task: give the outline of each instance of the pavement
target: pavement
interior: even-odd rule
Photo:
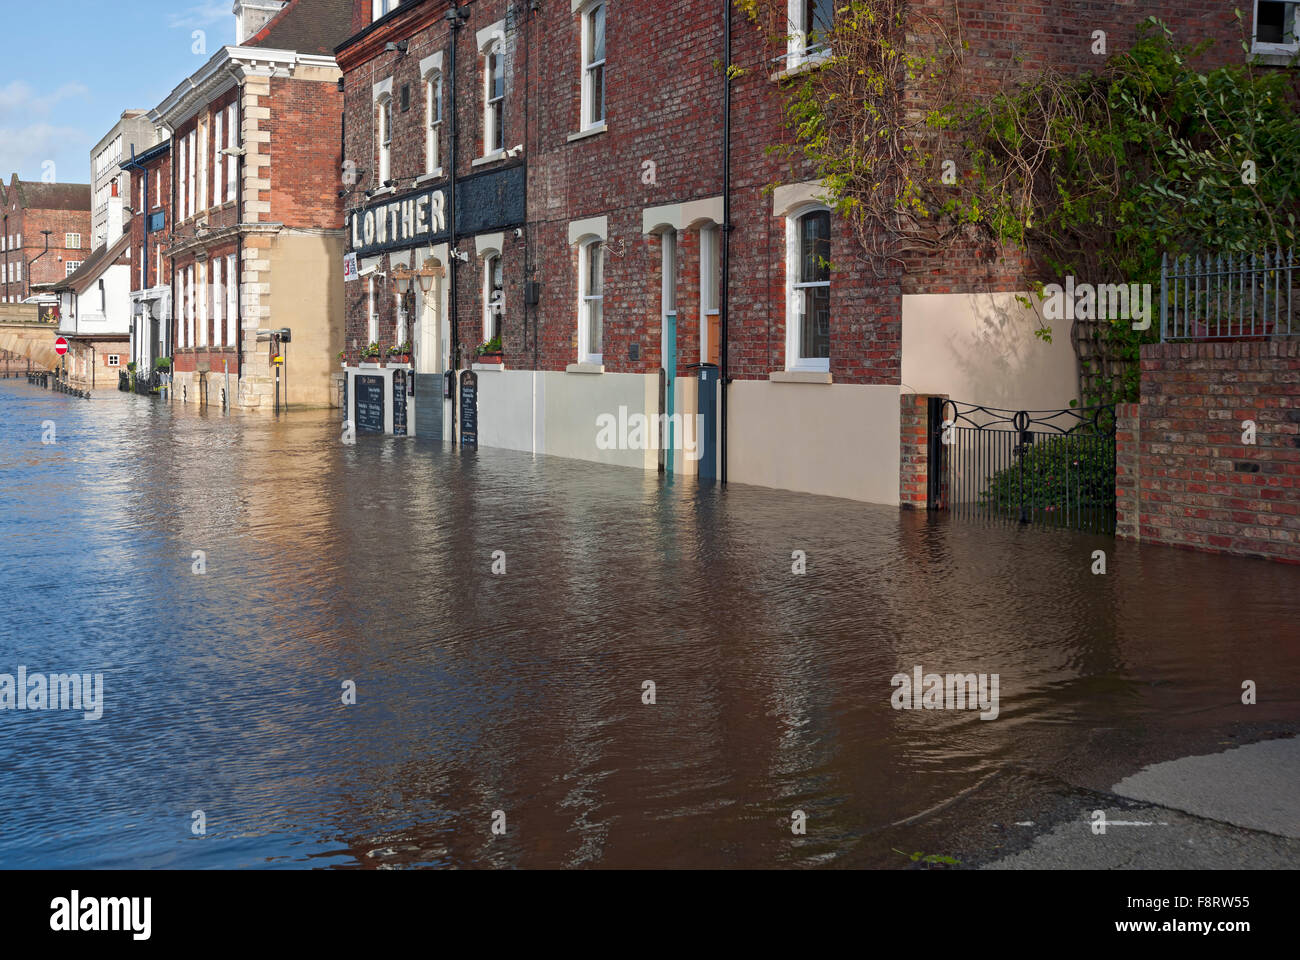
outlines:
[[[984,866],[988,869],[1293,869],[1300,865],[1300,737],[1264,741],[1211,755],[1191,756],[1152,765],[1114,785],[1109,794],[1096,794],[1080,805],[1080,816],[1056,825],[1036,838],[1027,849]],[[1104,813],[1104,829],[1096,811]],[[1033,823],[1017,826],[1033,830]]]

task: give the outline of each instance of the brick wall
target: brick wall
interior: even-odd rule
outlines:
[[[608,217],[604,299],[604,366],[610,372],[654,373],[661,365],[661,239],[643,232],[644,209],[722,195],[721,14],[715,2],[684,0],[671,10],[649,3],[610,4],[607,25],[606,133],[570,141],[580,126],[580,20],[569,6],[477,0],[457,44],[458,177],[498,166],[470,165],[482,153],[483,61],[474,44],[475,33],[504,18],[508,56],[505,127],[506,146],[523,143],[528,170],[527,221],[521,241],[507,231],[503,261],[506,302],[503,342],[507,367],[539,368],[559,371],[578,360],[578,250],[568,244],[568,223],[590,217]],[[811,170],[773,156],[767,148],[787,138],[778,88],[761,66],[769,55],[763,36],[738,16],[732,55],[748,71],[733,82],[731,294],[729,328],[730,374],[739,379],[762,379],[785,366],[785,221],[775,216],[768,185],[812,179]],[[410,110],[395,106],[391,173],[403,193],[424,169],[425,89],[418,72],[421,58],[447,51],[449,30],[432,3],[417,6],[338,55],[345,74],[345,156],[366,172],[347,205],[359,207],[376,171],[374,85],[391,77],[394,102],[409,85]],[[831,371],[837,383],[898,383],[901,346],[900,289],[897,274],[878,279],[856,256],[850,226],[832,217]],[[678,232],[677,293],[679,366],[699,360],[700,234],[693,228]],[[482,266],[473,259],[455,269],[459,343],[470,351],[482,338]],[[368,340],[366,282],[347,283],[347,342],[363,345]],[[397,313],[391,282],[376,284],[381,345],[394,339]],[[527,278],[541,283],[540,304],[526,308],[522,292]],[[409,40],[406,54],[383,52],[384,41]],[[654,164],[654,182],[642,180],[647,160]],[[449,146],[444,135],[441,151],[445,171]],[[472,241],[461,237],[457,246],[472,250]]]
[[[1142,348],[1142,402],[1121,406],[1117,413],[1117,536],[1126,539],[1300,563],[1300,342],[1226,342],[1150,345]],[[1255,443],[1243,442],[1244,420],[1255,422]]]
[[[1107,58],[1094,52],[1094,31],[1104,31],[1107,56],[1132,47],[1138,24],[1154,14],[1172,29],[1176,43],[1211,42],[1196,64],[1202,68],[1243,63],[1240,27],[1234,16],[1234,5],[1216,0],[1185,0],[1179,3],[1098,2],[1094,0],[1057,0],[1053,3],[1027,3],[1023,0],[983,0],[979,3],[954,5],[950,0],[925,0],[911,5],[911,15],[931,17],[950,24],[954,7],[960,11],[961,38],[969,44],[964,61],[964,89],[987,90],[1006,79],[1019,79],[1048,67],[1069,72],[1095,71]],[[1048,276],[1046,267],[1034,264],[1017,249],[1000,249],[989,244],[963,243],[950,245],[930,255],[908,255],[902,281],[904,294],[949,293],[1022,290],[1025,276]],[[1252,14],[1251,4],[1240,4],[1248,30]]]

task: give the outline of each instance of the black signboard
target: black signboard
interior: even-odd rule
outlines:
[[[382,433],[384,429],[384,378],[380,376],[363,376],[359,375],[355,378],[355,407],[354,424],[357,431]]]
[[[407,371],[403,369],[395,369],[393,375],[393,436],[407,436]]]
[[[450,238],[446,187],[438,186],[383,198],[348,213],[347,224],[350,250],[360,256],[371,256],[389,251],[442,242]],[[522,162],[505,168],[474,174],[457,181],[456,204],[457,234],[462,237],[523,224],[525,217],[525,177]]]
[[[471,371],[464,371],[461,375],[460,413],[461,439],[462,446],[477,446],[478,441],[477,418],[477,374]]]

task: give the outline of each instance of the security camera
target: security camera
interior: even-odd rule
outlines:
[[[397,52],[404,55],[407,51],[409,44],[408,39],[395,42],[388,42],[385,46],[385,52]]]
[[[519,144],[505,151],[505,156],[511,158],[518,156],[522,153],[524,148],[523,144]]]
[[[224,155],[235,157],[243,157],[246,153],[246,149],[241,147],[242,148],[223,148],[220,152]]]

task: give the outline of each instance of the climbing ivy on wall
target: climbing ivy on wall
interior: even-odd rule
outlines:
[[[782,82],[791,140],[772,149],[808,160],[828,188],[835,210],[853,224],[863,259],[884,273],[965,244],[1023,253],[1026,304],[1039,309],[1041,338],[1068,333],[1079,355],[1084,403],[1137,399],[1139,345],[1158,337],[1161,254],[1255,252],[1293,244],[1300,187],[1300,120],[1295,69],[1264,69],[1251,63],[1241,11],[1243,55],[1217,56],[1242,62],[1204,68],[1209,41],[1182,43],[1155,17],[1143,22],[1126,48],[1101,58],[1092,72],[1077,73],[1051,66],[1030,70],[1011,59],[1002,77],[969,71],[958,2],[938,14],[903,0],[849,0],[837,5],[834,26],[821,38],[830,52],[807,67],[788,70]],[[1126,318],[1103,318],[1061,331],[1042,309],[1043,284],[1068,276],[1086,284],[1152,284],[1155,320],[1144,332]],[[756,26],[782,45],[789,28],[784,0],[737,0]]]

